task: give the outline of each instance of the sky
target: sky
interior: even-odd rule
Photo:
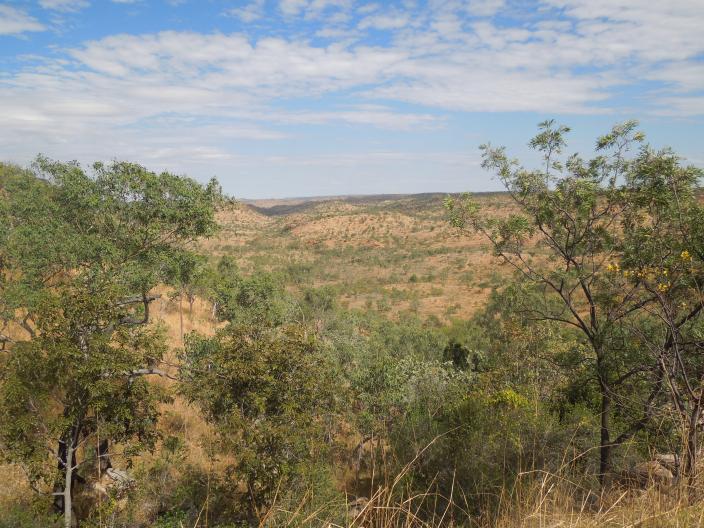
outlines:
[[[93,161],[130,160],[157,171],[167,170],[206,181],[215,175],[228,195],[250,198],[389,193],[484,191],[500,189],[499,181],[480,168],[480,143],[503,145],[529,165],[534,159],[527,146],[539,122],[549,118],[571,127],[569,150],[590,154],[596,138],[624,119],[637,119],[654,147],[670,146],[690,163],[704,167],[704,0],[406,0],[384,1],[346,0],[13,0],[0,0],[0,160],[27,165],[40,153],[62,161],[76,160],[88,167]]]

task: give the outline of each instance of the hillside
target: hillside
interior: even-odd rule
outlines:
[[[449,225],[443,206],[444,194],[361,196],[254,201],[230,205],[220,212],[221,232],[203,244],[203,251],[212,256],[232,255],[245,272],[263,268],[281,273],[292,289],[327,286],[338,292],[344,306],[365,307],[387,312],[394,317],[404,312],[413,312],[423,317],[434,316],[442,320],[472,315],[485,301],[492,288],[497,287],[507,270],[497,266],[489,248],[479,237],[468,237]],[[494,214],[505,214],[509,203],[506,195],[489,193],[478,195],[481,204]]]

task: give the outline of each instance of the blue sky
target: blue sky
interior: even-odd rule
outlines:
[[[227,193],[243,198],[498,189],[498,183],[479,167],[478,145],[487,141],[506,145],[515,155],[531,160],[526,145],[538,122],[550,117],[572,127],[570,149],[589,152],[597,136],[624,119],[638,119],[651,142],[658,147],[670,145],[692,164],[704,166],[704,0],[595,0],[408,0],[367,2],[360,0],[118,0],[0,0],[0,159],[27,165],[39,152],[58,159],[88,162],[124,158],[154,169],[188,174],[203,181],[217,175]]]

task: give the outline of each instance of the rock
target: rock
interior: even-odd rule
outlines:
[[[353,501],[348,504],[348,515],[350,519],[356,519],[364,511],[370,501],[365,497],[359,497]]]
[[[654,460],[667,469],[676,477],[679,473],[680,465],[680,459],[678,455],[672,454],[655,454]]]
[[[124,471],[110,467],[99,478],[90,479],[76,486],[73,503],[75,516],[78,521],[88,518],[98,505],[113,501],[114,510],[120,511],[127,507],[127,492],[134,484],[134,478]]]
[[[672,485],[674,478],[673,473],[666,467],[656,460],[636,464],[630,469],[622,471],[619,477],[619,483],[630,487],[645,488],[654,485],[664,487]]]
[[[108,468],[106,471],[106,475],[115,483],[115,487],[118,487],[122,489],[130,487],[134,484],[134,479],[126,472],[118,469],[112,468]]]

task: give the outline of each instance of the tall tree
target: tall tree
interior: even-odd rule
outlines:
[[[670,156],[665,152],[656,153],[643,145],[631,156],[630,151],[645,140],[633,121],[617,126],[597,141],[597,156],[587,161],[575,154],[564,158],[568,128],[547,121],[540,124],[540,132],[529,144],[542,156],[542,167],[529,171],[507,155],[504,148],[482,145],[484,168],[495,173],[504,185],[512,201],[513,212],[502,218],[484,216],[470,196],[447,200],[447,206],[454,224],[481,234],[492,246],[497,256],[517,273],[520,280],[535,293],[516,308],[528,318],[561,323],[575,330],[583,339],[589,353],[584,359],[591,367],[592,378],[598,391],[597,411],[600,421],[600,479],[611,470],[613,450],[647,427],[666,398],[665,376],[659,358],[629,339],[633,325],[639,325],[657,299],[640,281],[613,281],[614,274],[621,274],[621,266],[628,243],[629,221],[633,221],[642,195],[634,185],[638,174],[646,170],[656,171]]]
[[[32,172],[5,165],[0,167],[0,221],[1,309],[6,350],[1,362],[0,407],[0,440],[4,457],[23,466],[34,483],[42,480],[54,485],[55,505],[64,512],[65,525],[70,527],[72,491],[86,461],[86,443],[100,436],[98,455],[104,468],[108,463],[107,440],[124,442],[127,455],[154,442],[157,394],[143,376],[164,373],[157,368],[167,345],[158,326],[150,325],[150,306],[157,297],[153,288],[169,279],[169,259],[187,243],[215,231],[214,210],[220,189],[214,180],[206,188],[191,179],[167,173],[156,174],[132,163],[95,164],[90,175],[76,163],[60,163],[39,157]]]
[[[651,322],[648,330],[636,325],[630,329],[656,357],[675,411],[683,445],[683,472],[692,482],[699,449],[698,438],[704,404],[704,211],[700,201],[698,184],[702,175],[701,169],[683,166],[675,153],[668,149],[656,152],[646,148],[642,150],[628,176],[627,189],[634,204],[624,222],[625,243],[623,259],[612,280],[625,288],[639,285],[653,302],[648,305],[646,313]]]

